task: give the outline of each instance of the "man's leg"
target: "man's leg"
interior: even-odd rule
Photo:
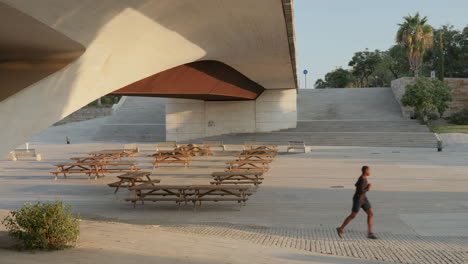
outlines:
[[[344,230],[345,227],[355,218],[358,213],[361,206],[361,204],[357,201],[353,201],[352,212],[344,221],[341,227],[336,228],[338,235],[341,238],[343,238]]]
[[[358,212],[352,212],[344,221],[340,228],[341,231],[344,231],[344,228],[357,216]]]
[[[370,207],[370,203],[368,208],[365,210],[368,216],[368,233],[367,237],[371,239],[378,239],[373,233],[373,217],[374,213],[372,208]]]
[[[365,211],[366,212],[368,217],[367,218],[368,229],[368,233],[373,233],[373,217],[374,213],[372,208],[370,208]]]

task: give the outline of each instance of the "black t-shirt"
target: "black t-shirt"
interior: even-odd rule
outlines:
[[[365,202],[367,200],[366,193],[368,190],[368,184],[369,186],[367,179],[362,176],[361,175],[355,184],[356,188],[356,189],[355,193],[353,197],[353,201]]]

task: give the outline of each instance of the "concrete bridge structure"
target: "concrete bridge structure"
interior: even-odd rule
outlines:
[[[109,93],[129,95],[171,97],[166,106],[166,139],[182,140],[236,132],[262,132],[295,127],[297,119],[296,100],[297,84],[292,0],[206,0],[202,1],[180,0],[104,0],[100,1],[48,0],[0,0],[0,85],[0,156],[49,126],[98,98]]]

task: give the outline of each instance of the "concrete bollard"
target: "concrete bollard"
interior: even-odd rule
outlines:
[[[442,152],[443,146],[443,142],[440,138],[438,134],[434,133],[436,134],[434,134],[437,140],[437,150],[438,152]]]

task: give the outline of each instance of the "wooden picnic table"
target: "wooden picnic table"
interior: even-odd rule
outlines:
[[[244,149],[241,153],[241,155],[268,155],[272,157],[274,157],[277,155],[277,151],[272,150],[258,149]]]
[[[72,160],[77,163],[98,163],[111,162],[115,162],[115,161],[114,157],[110,156],[85,156],[83,157],[75,157],[69,158]]]
[[[261,161],[268,162],[268,163],[272,162],[274,157],[272,155],[266,154],[242,154],[234,156],[236,157],[238,161],[246,160],[257,161]]]
[[[272,151],[277,152],[278,150],[278,146],[276,145],[245,145],[244,148],[244,150],[261,150]]]
[[[78,163],[60,164],[56,164],[57,170],[51,173],[55,175],[55,180],[57,180],[59,174],[63,174],[65,179],[67,176],[67,174],[87,174],[89,180],[92,174],[96,175],[95,176],[95,181],[100,175],[105,176],[105,173],[112,173],[131,172],[141,170],[138,168],[136,168],[137,163],[131,162],[123,163],[125,162],[106,162],[102,163],[94,162],[95,163],[90,162],[86,163]]]
[[[126,149],[112,149],[110,150],[105,150],[97,151],[89,153],[89,155],[97,157],[112,157],[115,159],[120,159],[123,157],[127,157],[132,156],[136,153],[134,151]]]
[[[262,183],[263,177],[263,171],[231,171],[227,172],[214,172],[211,174],[215,181],[210,183],[215,185],[226,184],[252,184],[256,186]]]
[[[202,201],[237,201],[241,206],[248,199],[247,196],[251,195],[250,186],[244,185],[234,185],[236,186],[228,185],[160,185],[162,184],[153,185],[149,183],[143,183],[143,184],[131,187],[128,189],[135,192],[134,198],[127,198],[124,200],[132,202],[135,208],[136,202],[141,201],[143,205],[145,201],[159,202],[162,201],[175,201],[179,206],[183,202],[187,203],[192,201],[195,211],[197,202],[201,205]]]
[[[93,174],[95,175],[96,180],[99,175],[99,165],[96,163],[71,163],[69,164],[59,164],[53,165],[57,167],[56,171],[52,172],[51,172],[54,176],[54,180],[57,180],[59,174],[63,174],[64,178],[67,178],[67,174],[84,174],[88,175],[88,179],[90,179],[92,173]]]
[[[258,160],[239,160],[241,161],[236,161],[227,162],[225,163],[229,166],[224,170],[227,171],[267,171],[269,168],[269,162]]]
[[[190,156],[188,152],[179,150],[174,150],[176,151],[159,151],[152,156],[156,159],[152,162],[153,166],[153,169],[159,166],[159,164],[163,163],[170,164],[184,164],[185,167],[188,167],[190,164]]]
[[[137,172],[128,172],[124,174],[120,175],[118,175],[119,181],[112,183],[108,184],[109,187],[114,187],[116,188],[114,192],[115,194],[121,187],[123,188],[127,188],[132,187],[136,185],[136,183],[149,183],[153,185],[160,182],[160,180],[158,179],[151,179],[150,174],[151,176],[151,172],[143,172],[139,171]]]
[[[199,145],[187,144],[189,145],[178,145],[180,146],[176,149],[178,150],[186,152],[190,155],[194,156],[207,155],[213,155],[213,153],[210,147],[209,146]]]

